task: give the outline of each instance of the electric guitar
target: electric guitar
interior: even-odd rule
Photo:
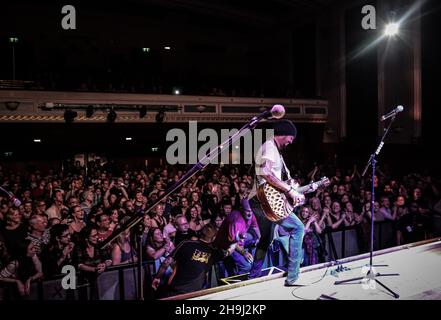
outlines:
[[[260,203],[265,216],[271,221],[276,222],[288,217],[289,215],[298,204],[293,203],[291,198],[285,195],[285,192],[274,187],[268,183],[265,183],[257,187],[257,198]],[[331,183],[327,177],[322,177],[320,181],[314,182],[304,186],[301,186],[292,179],[287,180],[286,182],[293,187],[295,191],[301,194],[305,194],[316,191],[318,188],[327,186]]]

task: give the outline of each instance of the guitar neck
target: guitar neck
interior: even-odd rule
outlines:
[[[298,188],[295,190],[299,193],[304,194],[309,193],[315,191],[312,185],[313,185],[312,183]],[[323,182],[321,181],[317,182],[316,183],[318,187],[322,187],[323,186]]]

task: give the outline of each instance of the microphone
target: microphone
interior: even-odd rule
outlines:
[[[18,199],[11,193],[1,187],[0,188],[1,190],[5,192],[8,196],[10,202],[11,201],[13,203],[15,207],[19,207],[21,205],[21,201]]]
[[[285,108],[281,105],[274,105],[271,109],[264,112],[262,114],[258,116],[259,118],[272,119],[278,119],[282,118],[285,114]]]
[[[404,109],[402,105],[397,106],[394,110],[393,110],[387,114],[382,116],[381,119],[381,121],[383,121],[389,118],[394,116],[400,112],[402,112]]]
[[[15,207],[19,207],[21,205],[21,201],[13,196],[12,194],[10,197],[10,199],[13,203]]]

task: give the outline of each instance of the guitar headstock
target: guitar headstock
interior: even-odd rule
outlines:
[[[319,187],[324,187],[322,188],[329,186],[331,183],[328,177],[324,176],[326,177],[322,177],[318,183],[319,185]]]

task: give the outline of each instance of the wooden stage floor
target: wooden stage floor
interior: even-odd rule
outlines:
[[[285,279],[282,274],[246,281],[231,285],[213,288],[193,294],[176,297],[180,299],[211,300],[296,300],[300,299],[313,300],[330,297],[334,299],[353,300],[396,300],[391,294],[379,285],[375,284],[375,289],[371,288],[367,282],[354,281],[350,283],[335,285],[335,281],[364,276],[367,270],[366,265],[369,265],[369,254],[363,255],[340,260],[345,270],[340,272],[336,272],[337,266],[329,263],[301,269],[301,276],[298,283],[306,286],[300,287],[284,287],[283,283]],[[388,274],[397,272],[400,276],[390,276],[376,277],[380,281],[399,295],[399,299],[441,300],[441,238],[415,244],[407,245],[375,252],[373,260],[373,265],[389,265],[385,267],[379,266],[375,268],[376,273]]]

